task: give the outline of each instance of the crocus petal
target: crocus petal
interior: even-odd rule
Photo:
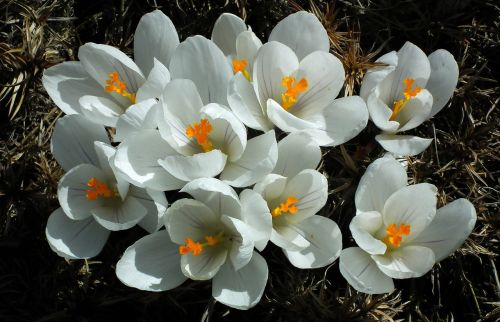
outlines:
[[[287,178],[277,174],[269,174],[260,181],[254,185],[253,190],[263,196],[264,199],[269,202],[280,197],[285,189],[287,181]]]
[[[46,232],[46,237],[52,250],[62,257],[76,259],[90,258],[98,255],[104,246],[109,236],[110,232],[97,223],[92,217],[82,220],[73,220],[67,217],[61,208],[57,208],[50,216],[47,222]]]
[[[234,187],[245,187],[254,184],[272,171],[276,164],[278,156],[278,149],[274,131],[270,131],[268,132],[253,138],[248,141],[245,150],[239,159],[233,162],[228,162],[220,176],[220,179]]]
[[[422,89],[417,95],[417,96],[410,100],[405,107],[401,110],[396,119],[402,126],[398,129],[398,132],[406,131],[414,128],[418,126],[429,118],[429,114],[431,111],[433,99],[432,95],[426,89]]]
[[[129,137],[136,135],[140,131],[146,129],[151,130],[156,129],[157,124],[156,122],[156,118],[158,114],[159,105],[155,98],[150,98],[152,99],[145,100],[131,106],[126,110],[124,114],[120,115],[116,124],[116,134],[114,139],[117,143],[123,141]]]
[[[129,182],[125,180],[124,176],[118,171],[114,165],[114,158],[116,153],[116,149],[112,146],[108,144],[101,142],[95,142],[94,144],[96,152],[98,156],[100,165],[100,169],[110,177],[112,177],[116,183],[116,187],[121,198],[121,201],[125,199],[128,193],[130,186]]]
[[[330,264],[339,257],[342,247],[342,238],[340,230],[335,222],[331,219],[315,215],[304,220],[296,224],[297,228],[301,230],[304,234],[305,239],[311,242],[309,246],[298,251],[291,251],[284,249],[285,254],[292,264],[296,267],[304,269],[317,268],[323,267]]]
[[[305,169],[315,169],[318,165],[321,159],[321,149],[311,138],[307,133],[297,132],[288,135],[278,142],[278,159],[275,167],[273,173],[281,175],[285,177],[292,177],[296,175],[301,171]]]
[[[439,49],[432,53],[428,57],[431,68],[431,72],[429,80],[426,87],[432,95],[433,99],[433,103],[432,110],[428,118],[432,117],[444,107],[451,97],[457,84],[459,72],[457,63],[452,55],[447,51],[443,49]]]
[[[242,310],[248,309],[256,305],[260,300],[263,294],[267,282],[268,274],[268,267],[264,258],[254,251],[251,261],[244,267],[239,270],[235,270],[230,262],[228,262],[220,268],[219,273],[213,278],[212,296],[218,301],[230,307]]]
[[[325,29],[321,23],[315,15],[304,11],[300,11],[286,17],[277,24],[272,31],[269,37],[269,41],[277,41],[286,45],[294,51],[299,59],[306,57],[309,54],[315,51],[329,52],[329,38]]]
[[[137,93],[136,100],[138,102],[149,99],[154,98],[159,99],[161,96],[164,88],[171,78],[170,73],[166,66],[154,57],[153,67],[150,71],[146,81],[139,89]]]
[[[134,226],[146,216],[147,210],[137,199],[129,195],[122,203],[114,206],[106,206],[96,207],[91,210],[91,212],[95,220],[105,228],[112,231],[126,230]]]
[[[81,115],[69,115],[57,120],[55,128],[51,140],[51,151],[54,157],[64,170],[67,171],[76,166],[84,163],[98,165],[98,161],[94,146],[94,141],[109,142],[105,129],[101,125],[91,122]]]
[[[227,156],[219,150],[214,150],[204,153],[199,153],[192,156],[170,155],[163,159],[159,159],[158,162],[168,173],[180,180],[187,182],[198,178],[213,177],[219,174],[223,170],[226,163]]]
[[[281,101],[281,95],[286,88],[282,86],[282,77],[289,76],[299,67],[299,62],[293,51],[288,47],[279,42],[271,41],[262,46],[256,56],[253,69],[253,85],[261,106],[265,107],[268,99],[272,99],[276,101]]]
[[[314,122],[308,121],[300,118],[287,111],[279,104],[273,99],[269,99],[267,102],[267,114],[270,120],[280,129],[285,132],[297,132],[303,130],[318,129],[321,125]]]
[[[241,211],[242,220],[253,229],[252,235],[255,246],[261,252],[266,246],[271,237],[272,229],[272,218],[266,202],[260,194],[252,190],[246,189],[240,193]]]
[[[147,189],[143,189],[133,186],[132,185],[129,191],[129,195],[133,197],[142,204],[143,207],[146,208],[147,213],[142,220],[138,222],[138,225],[145,229],[148,233],[152,233],[158,230],[163,225],[165,216],[166,210],[168,206],[168,202],[165,196],[164,192]]]
[[[358,246],[366,252],[370,254],[383,254],[386,252],[387,248],[386,244],[373,236],[383,225],[382,215],[376,211],[369,212],[359,212],[351,221],[349,227],[352,235]]]
[[[377,294],[388,293],[394,290],[394,285],[393,280],[382,272],[377,266],[368,253],[357,247],[353,247],[342,250],[340,255],[339,266],[341,274],[353,288],[360,292],[371,294]]]
[[[169,68],[173,79],[180,78],[190,79],[195,83],[204,104],[213,103],[217,103],[227,105],[227,85],[232,75],[232,71],[227,60],[221,50],[211,41],[198,35],[188,38],[178,46],[171,60]]]
[[[394,71],[396,66],[398,63],[398,57],[395,51],[391,51],[377,59],[375,62],[380,63],[387,64],[387,66],[375,67],[368,70],[365,75],[362,82],[360,90],[360,96],[366,101],[371,92],[390,72]]]
[[[109,98],[94,96],[85,95],[79,99],[79,103],[81,107],[82,114],[90,120],[96,123],[101,124],[106,126],[115,127],[119,116],[123,114],[125,110],[119,105]]]
[[[406,171],[402,165],[391,156],[387,155],[372,162],[368,167],[360,180],[355,196],[355,201],[357,212],[364,212],[375,211],[382,213],[386,201],[393,193],[407,185],[408,179]]]
[[[433,251],[429,248],[421,246],[409,245],[391,252],[387,255],[372,255],[372,257],[381,271],[388,276],[393,278],[400,279],[413,278],[422,276],[428,272],[435,263],[435,257]]]
[[[388,133],[395,133],[398,129],[400,124],[395,121],[391,121],[390,118],[392,114],[392,111],[387,105],[379,96],[379,91],[376,87],[368,97],[367,102],[367,108],[371,119],[376,126],[380,129]]]
[[[175,50],[179,43],[179,38],[175,27],[169,17],[159,10],[155,10],[142,16],[135,31],[134,40],[134,60],[141,69],[144,75],[148,75],[154,64],[154,58],[167,67]]]
[[[178,251],[178,245],[171,242],[170,238],[166,230],[162,230],[142,238],[126,249],[123,255],[116,265],[116,274],[119,280],[124,284],[128,286],[147,291],[158,292],[172,289],[182,284],[187,278],[182,272],[180,268],[180,255]]]
[[[205,247],[199,255],[195,256],[190,253],[185,255],[181,256],[181,267],[183,274],[194,280],[208,280],[214,277],[218,272],[221,267],[226,261],[228,254],[227,250],[220,246],[213,247]]]
[[[85,70],[80,62],[75,62],[71,61],[58,64],[44,71],[42,79],[42,84],[49,95],[54,102],[64,113],[69,115],[81,113],[81,107],[78,100],[84,95],[89,95],[100,96],[104,93],[102,88]]]
[[[422,152],[429,146],[433,139],[429,139],[421,138],[416,136],[408,135],[380,134],[375,137],[377,141],[385,150],[400,156],[413,156],[418,154]]]
[[[231,247],[229,251],[229,258],[234,269],[238,270],[247,265],[252,256],[254,245],[252,235],[253,231],[251,227],[241,220],[225,215],[221,215],[221,221],[230,233]]]
[[[245,22],[239,17],[233,14],[229,13],[222,13],[216,21],[213,28],[212,32],[211,39],[222,51],[226,56],[236,54],[236,40],[239,34],[243,32],[247,29]]]
[[[236,56],[241,59],[244,59],[248,62],[247,69],[251,76],[252,75],[253,69],[253,63],[255,59],[256,55],[262,44],[261,40],[251,31],[249,29],[248,31],[244,31],[240,33],[236,39]]]
[[[265,131],[272,129],[273,125],[268,119],[266,115],[263,111],[253,87],[251,84],[241,73],[237,73],[230,81],[228,87],[228,102],[230,107],[237,117],[247,126],[256,130]]]
[[[98,198],[95,200],[89,200],[86,196],[86,192],[89,188],[87,184],[92,177],[102,182],[107,182],[111,177],[98,168],[89,164],[81,164],[67,172],[60,180],[58,186],[58,197],[60,205],[69,218],[76,220],[81,220],[91,216],[91,209],[102,205],[102,198]]]
[[[132,59],[118,49],[108,45],[91,43],[86,43],[79,48],[78,56],[88,74],[104,88],[106,86],[106,82],[109,78],[109,73],[116,72],[120,75],[120,80],[126,83],[128,93],[136,93],[139,88],[143,85],[145,78],[139,68]],[[108,93],[123,106],[129,106],[131,101],[127,98],[117,93]]]
[[[157,130],[143,130],[125,140],[120,144],[115,156],[115,166],[121,171],[128,181],[139,187],[146,187],[151,189],[164,191],[180,189],[186,182],[174,177],[167,172],[159,164],[157,160],[168,155],[176,154],[177,152],[173,150],[167,142],[162,139]]]
[[[194,198],[202,202],[211,209],[216,214],[224,214],[241,219],[240,215],[241,209],[240,202],[236,193],[229,185],[215,178],[199,178],[201,179],[194,180],[186,184],[181,190],[181,192],[185,192],[189,194]]]
[[[275,224],[272,231],[271,238],[271,242],[284,250],[295,251],[299,251],[306,248],[310,246],[310,242],[304,237],[304,233],[294,225],[277,225]]]
[[[427,228],[412,241],[413,244],[430,248],[434,252],[436,262],[440,261],[447,257],[461,246],[473,230],[477,219],[476,212],[472,203],[465,199],[458,199],[437,210],[435,218]]]
[[[383,220],[385,225],[394,224],[398,226],[402,224],[411,225],[410,235],[403,238],[403,242],[411,240],[420,234],[429,224],[433,220],[436,213],[436,209],[437,197],[436,199],[437,188],[433,185],[425,183],[410,185],[402,188],[393,193],[386,201],[384,206],[383,215]]]

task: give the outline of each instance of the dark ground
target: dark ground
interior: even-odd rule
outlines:
[[[500,285],[496,268],[499,251],[500,140],[498,103],[500,99],[498,80],[500,49],[499,44],[500,10],[498,1],[421,0],[417,1],[339,1],[335,3],[299,1],[233,0],[222,1],[166,0],[94,1],[72,0],[0,0],[0,252],[0,321],[207,321],[398,321],[498,321],[500,317]],[[349,287],[339,273],[337,262],[328,268],[302,271],[292,267],[277,247],[268,247],[264,253],[270,268],[270,277],[262,302],[248,312],[236,311],[210,301],[210,283],[189,282],[174,290],[157,294],[139,291],[122,285],[114,275],[114,266],[125,248],[145,234],[140,228],[114,233],[101,254],[91,261],[66,261],[52,252],[45,239],[44,231],[48,215],[57,207],[56,186],[62,172],[51,156],[49,144],[54,123],[61,113],[49,99],[40,82],[43,69],[62,61],[75,59],[79,45],[89,41],[114,45],[130,54],[134,29],[140,17],[154,8],[156,4],[175,24],[182,40],[193,33],[209,36],[213,24],[221,12],[232,12],[243,17],[261,39],[265,40],[276,22],[301,7],[318,14],[330,33],[333,52],[343,60],[348,77],[346,93],[357,93],[363,72],[380,53],[398,49],[408,39],[428,53],[441,47],[449,50],[457,59],[460,69],[459,84],[451,103],[432,120],[420,126],[416,133],[424,137],[435,137],[435,143],[421,155],[408,159],[410,175],[414,182],[431,182],[439,188],[439,205],[461,197],[471,199],[478,213],[476,228],[462,248],[420,279],[396,281],[396,292],[383,296],[370,296],[358,293]],[[344,248],[354,245],[347,227],[354,213],[353,198],[357,183],[367,165],[383,153],[372,139],[377,131],[371,123],[359,136],[344,146],[324,150],[324,160],[321,170],[329,177],[331,193],[329,203],[322,213],[339,223],[344,236]]]

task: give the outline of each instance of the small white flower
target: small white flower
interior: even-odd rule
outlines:
[[[67,172],[60,180],[58,188],[58,197],[61,207],[53,212],[49,218],[46,229],[47,239],[52,249],[61,256],[68,258],[87,258],[95,256],[101,251],[111,231],[124,230],[138,224],[149,232],[157,231],[167,206],[167,201],[163,193],[141,189],[129,185],[113,168],[115,149],[110,145],[103,127],[89,121],[80,115],[70,115],[58,120],[52,139],[52,146],[53,154],[56,159]]]
[[[212,279],[212,295],[218,301],[236,309],[247,309],[259,303],[267,281],[268,271],[266,262],[253,248],[263,249],[269,239],[271,228],[268,210],[263,199],[250,190],[245,190],[241,196],[241,202],[231,187],[216,179],[206,179],[202,178],[189,183],[181,191],[191,194],[195,199],[182,199],[175,202],[168,210],[166,227],[168,231],[160,231],[141,239],[127,249],[117,265],[116,272],[118,277],[124,284],[144,290],[153,291],[161,291],[171,289],[179,285],[187,279],[202,280]]]
[[[352,247],[343,250],[340,256],[340,271],[346,280],[357,290],[365,293],[376,294],[389,292],[395,289],[392,278],[401,279],[419,277],[427,273],[435,263],[445,258],[459,247],[473,230],[476,220],[476,212],[471,203],[464,199],[459,199],[441,208],[436,211],[436,188],[432,185],[424,183],[407,186],[407,175],[403,166],[392,157],[386,156],[375,161],[370,165],[360,181],[355,198],[357,213],[349,225],[352,235],[359,247]]]
[[[376,140],[382,145],[384,149],[397,155],[410,156],[420,153],[428,147],[432,140],[410,135],[399,135],[398,133],[413,129],[439,112],[452,96],[458,80],[458,66],[454,58],[448,51],[440,49],[427,56],[422,50],[410,42],[406,42],[398,52],[393,51],[382,56],[376,61],[389,65],[385,67],[379,67],[369,70],[364,77],[361,88],[361,97],[366,100],[371,120],[384,132],[376,136]]]

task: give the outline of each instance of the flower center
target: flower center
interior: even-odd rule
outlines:
[[[179,246],[179,252],[181,255],[185,255],[191,252],[194,257],[200,255],[204,247],[211,246],[215,246],[219,244],[224,236],[223,232],[222,232],[215,236],[208,235],[204,237],[206,241],[202,243],[198,242],[195,242],[192,238],[188,237],[186,239],[186,244]]]
[[[245,78],[249,81],[250,81],[250,75],[246,68],[248,64],[247,60],[243,59],[239,60],[238,59],[234,59],[232,62],[232,65],[234,74],[241,72]]]
[[[115,92],[127,98],[131,101],[132,104],[135,104],[136,100],[136,94],[131,93],[127,91],[125,82],[121,81],[118,72],[116,72],[116,71],[109,74],[109,79],[105,81],[107,86],[103,90],[108,93]]]
[[[198,144],[200,145],[204,152],[208,152],[213,150],[213,144],[208,138],[209,133],[213,130],[212,126],[206,118],[202,118],[200,122],[196,122],[190,125],[186,129],[186,134],[189,139],[195,138]]]
[[[386,230],[386,236],[384,240],[384,241],[387,245],[391,245],[396,248],[400,247],[401,242],[402,240],[402,236],[409,236],[410,234],[411,229],[411,225],[407,224],[403,224],[399,225],[399,227],[395,224],[389,224]]]
[[[280,216],[284,213],[288,213],[293,214],[297,213],[299,209],[298,208],[295,204],[300,200],[294,196],[288,196],[286,200],[283,202],[277,207],[273,209],[271,213],[272,217],[276,217]]]
[[[282,101],[282,105],[285,110],[289,110],[297,101],[298,96],[303,92],[308,91],[308,82],[304,77],[297,82],[296,78],[291,76],[284,76],[282,79],[282,86],[286,87],[286,90],[281,94]]]
[[[117,197],[118,193],[110,188],[106,183],[100,181],[94,177],[87,182],[87,186],[91,189],[86,190],[86,198],[91,201],[95,200],[99,197],[108,198]]]
[[[401,99],[394,102],[393,107],[392,113],[389,119],[389,121],[393,121],[396,119],[400,112],[406,105],[410,100],[411,98],[416,96],[422,90],[420,86],[416,85],[414,89],[412,89],[412,87],[414,83],[414,79],[408,78],[407,78],[402,81],[405,85],[405,90],[404,88],[403,93],[404,99]]]

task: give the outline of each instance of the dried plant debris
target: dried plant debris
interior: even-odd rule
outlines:
[[[0,321],[159,321],[171,318],[178,320],[235,321],[497,321],[500,317],[500,287],[497,260],[500,236],[500,155],[499,109],[500,87],[498,83],[500,7],[496,1],[406,1],[306,1],[230,0],[226,1],[154,0],[106,1],[54,0],[45,1],[3,0],[0,5],[0,246]],[[279,248],[265,249],[271,273],[261,304],[249,311],[241,312],[207,300],[210,296],[210,282],[189,282],[172,291],[155,294],[138,291],[122,285],[114,275],[114,266],[125,248],[144,235],[139,229],[114,234],[100,256],[91,261],[78,260],[66,261],[56,256],[46,244],[44,231],[47,217],[57,205],[56,189],[58,180],[63,173],[50,154],[49,140],[56,120],[62,115],[42,88],[40,80],[44,69],[62,61],[75,59],[79,46],[88,41],[111,44],[130,54],[134,29],[140,16],[158,7],[174,21],[181,39],[196,33],[209,36],[214,21],[223,12],[231,12],[244,18],[259,38],[266,40],[274,24],[288,14],[303,9],[314,13],[327,28],[332,51],[344,64],[347,79],[344,91],[346,95],[356,94],[366,69],[377,65],[374,60],[382,53],[400,48],[405,40],[410,40],[427,52],[440,48],[448,49],[459,63],[460,76],[455,95],[441,113],[415,130],[413,134],[434,138],[432,145],[421,155],[406,158],[411,183],[428,182],[438,186],[438,206],[458,198],[468,198],[477,209],[478,221],[471,236],[460,250],[420,279],[397,281],[395,292],[380,297],[356,292],[341,278],[337,262],[326,268],[302,271],[291,267]],[[370,124],[361,134],[349,143],[337,148],[323,149],[323,160],[319,170],[327,176],[330,188],[329,202],[321,214],[336,221],[343,232],[349,231],[349,223],[355,212],[353,198],[359,179],[369,164],[384,153],[374,141],[375,126]],[[346,232],[343,241],[345,247],[356,245]]]

